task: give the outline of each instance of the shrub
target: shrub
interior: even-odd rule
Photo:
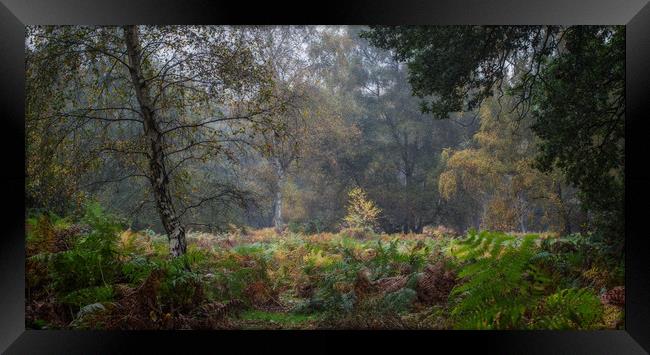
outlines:
[[[356,228],[368,231],[375,231],[378,226],[377,221],[379,214],[382,211],[370,200],[369,200],[365,192],[360,188],[354,188],[348,193],[349,203],[346,216],[344,218],[345,225],[350,228]]]

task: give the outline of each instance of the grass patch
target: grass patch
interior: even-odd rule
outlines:
[[[257,310],[248,310],[240,315],[239,320],[243,323],[243,326],[247,326],[250,328],[277,328],[281,329],[308,328],[316,323],[320,318],[318,314],[302,314],[278,312],[272,312]]]

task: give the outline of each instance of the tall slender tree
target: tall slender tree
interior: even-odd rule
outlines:
[[[44,129],[58,132],[68,138],[68,147],[82,151],[87,160],[103,166],[110,161],[119,161],[121,167],[114,178],[97,182],[104,183],[134,178],[146,179],[163,227],[169,239],[171,256],[179,256],[186,252],[185,231],[181,217],[189,210],[211,202],[216,202],[226,193],[221,186],[213,191],[205,191],[199,196],[184,194],[184,185],[191,184],[183,170],[189,162],[200,163],[231,153],[236,144],[265,131],[274,131],[280,136],[282,128],[272,120],[283,107],[281,100],[274,100],[273,81],[264,64],[257,59],[249,41],[239,30],[226,27],[126,26],[121,28],[113,27],[32,27],[28,35],[28,129],[42,134]],[[62,94],[50,103],[42,90],[50,90],[54,85]],[[76,135],[82,132],[95,135],[93,140],[82,139]],[[74,142],[87,142],[75,147]]]

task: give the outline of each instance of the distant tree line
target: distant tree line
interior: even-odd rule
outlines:
[[[605,232],[613,241],[622,240],[624,175],[624,27],[499,26],[391,27],[301,26],[245,27],[207,26],[29,26],[26,49],[27,87],[27,207],[65,214],[75,213],[86,200],[93,199],[130,220],[134,229],[153,228],[169,235],[171,255],[184,254],[186,229],[224,230],[229,223],[261,227],[300,226],[304,229],[332,230],[341,228],[350,190],[360,187],[381,211],[378,228],[386,232],[421,232],[426,225],[444,225],[462,231],[472,227],[522,232],[551,230],[566,233],[595,229]]]

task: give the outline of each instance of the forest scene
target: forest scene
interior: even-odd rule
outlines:
[[[128,26],[27,26],[25,42],[26,73],[25,288],[26,328],[128,330],[175,329],[624,329],[625,26]]]

